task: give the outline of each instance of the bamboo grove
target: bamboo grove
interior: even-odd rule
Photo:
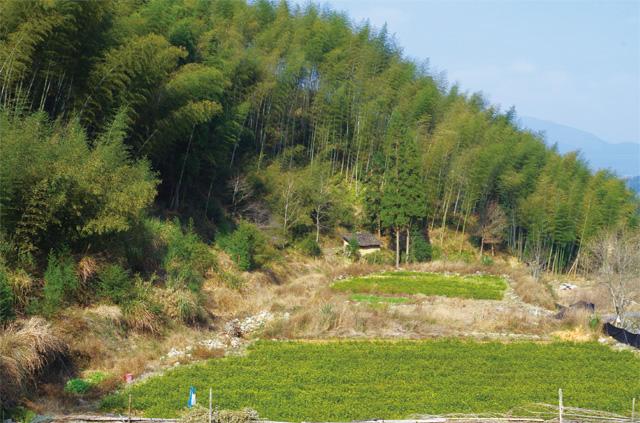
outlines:
[[[3,237],[36,256],[62,241],[73,249],[97,247],[96,237],[126,232],[136,218],[151,210],[218,226],[235,212],[246,219],[248,208],[236,203],[248,183],[257,198],[263,194],[274,220],[278,220],[278,203],[287,210],[279,221],[285,240],[307,230],[318,236],[335,225],[357,226],[393,236],[398,251],[413,236],[424,236],[437,226],[476,236],[483,249],[486,244],[509,250],[548,269],[567,272],[578,261],[580,246],[604,229],[638,225],[638,200],[615,175],[602,171],[593,174],[577,154],[560,155],[555,149],[546,147],[540,135],[519,129],[514,109],[505,112],[487,103],[481,94],[466,94],[424,64],[406,59],[385,28],[375,29],[365,22],[355,24],[342,14],[312,5],[301,7],[261,0],[191,0],[33,1],[7,0],[0,3],[0,200]],[[310,185],[313,195],[302,198],[303,184]]]

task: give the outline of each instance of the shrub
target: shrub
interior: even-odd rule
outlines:
[[[79,378],[69,379],[66,384],[64,390],[66,392],[76,394],[84,394],[88,392],[92,386],[88,381]]]
[[[8,273],[4,266],[0,265],[0,324],[10,320],[14,317],[14,297],[13,292],[9,284],[9,278]]]
[[[247,222],[241,222],[238,226],[235,231],[228,235],[220,237],[219,242],[220,247],[228,253],[241,270],[248,271],[260,267],[260,263],[258,259],[259,255],[265,250],[266,242],[262,234],[256,226]]]
[[[492,257],[486,255],[482,255],[481,259],[481,263],[486,266],[490,266],[494,264],[494,261]]]
[[[34,284],[34,280],[24,269],[18,269],[17,270],[9,274],[8,282],[13,292],[14,307],[14,311],[21,310],[25,311],[32,298]]]
[[[163,311],[161,306],[145,298],[137,298],[137,299],[127,302],[123,308],[123,314],[125,322],[129,328],[142,332],[154,334],[159,334],[163,325],[162,312]]]
[[[204,319],[205,312],[201,305],[199,295],[188,290],[182,289],[170,290],[172,289],[154,289],[152,298],[155,303],[160,304],[163,310],[164,315],[174,320],[180,321],[187,324],[195,323]]]
[[[319,257],[322,255],[322,251],[320,245],[316,242],[314,237],[309,236],[300,241],[298,245],[298,249],[304,254],[311,257]]]
[[[432,260],[438,260],[442,259],[443,255],[443,253],[442,248],[438,246],[432,245]]]
[[[346,256],[350,258],[354,261],[358,261],[360,257],[359,249],[359,245],[357,239],[354,237],[350,239],[349,240],[346,246],[345,252]]]
[[[168,241],[167,248],[167,252],[164,258],[163,266],[167,274],[168,285],[173,288],[187,288],[194,292],[199,291],[205,279],[205,275],[208,270],[215,265],[215,258],[210,249],[193,231],[190,225],[184,233],[177,220],[174,223],[175,229],[171,231]]]
[[[452,261],[460,261],[466,263],[472,263],[474,260],[474,256],[471,252],[465,251],[461,251],[463,252],[457,252],[450,255],[449,255],[448,259]]]
[[[411,236],[410,261],[413,262],[425,262],[431,260],[432,256],[432,250],[431,246],[420,232],[414,231]]]
[[[100,269],[97,275],[98,283],[98,292],[101,297],[109,300],[116,304],[121,305],[123,304],[132,297],[132,291],[133,287],[130,278],[129,273],[118,264],[111,264]]]
[[[64,392],[80,395],[85,394],[108,378],[108,375],[102,372],[95,371],[83,378],[75,378],[68,380],[65,385]]]
[[[74,263],[72,257],[65,253],[56,254],[52,252],[49,255],[47,268],[44,275],[45,285],[44,283],[42,310],[45,314],[53,314],[63,306],[69,303],[69,300],[74,298],[79,287],[79,282],[77,277]]]
[[[395,262],[395,256],[393,252],[389,250],[380,250],[363,256],[363,259],[366,263],[374,265],[393,265]]]

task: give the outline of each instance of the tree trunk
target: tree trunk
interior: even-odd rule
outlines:
[[[319,241],[320,227],[320,214],[317,210],[316,215],[316,243],[320,242]]]
[[[400,232],[398,228],[397,227],[395,231],[396,233],[396,268],[399,268],[400,258]]]
[[[410,242],[410,231],[409,226],[406,230],[406,250],[405,255],[406,253],[405,259],[405,263],[408,264],[409,262]]]

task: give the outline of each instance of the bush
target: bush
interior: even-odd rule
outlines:
[[[228,235],[220,237],[218,243],[223,250],[228,253],[241,270],[248,271],[260,267],[259,256],[264,250],[266,246],[266,242],[262,234],[256,226],[247,222],[241,222],[238,226],[235,231]]]
[[[9,283],[9,278],[8,273],[4,266],[0,265],[0,324],[8,321],[14,317],[14,297],[13,292]]]
[[[481,263],[486,266],[490,266],[494,264],[494,261],[492,257],[486,255],[482,255],[481,259]]]
[[[133,287],[130,278],[129,273],[118,264],[110,264],[101,269],[100,270],[97,275],[98,283],[98,292],[101,297],[109,300],[118,305],[122,305],[129,299],[132,297],[132,291]]]
[[[395,256],[393,252],[389,250],[380,250],[363,256],[363,259],[366,263],[374,265],[391,265],[395,264]]]
[[[424,237],[423,234],[417,231],[414,231],[411,236],[410,257],[410,262],[424,262],[428,261],[432,259],[432,248],[431,246]]]
[[[314,237],[309,236],[300,241],[298,245],[298,249],[304,254],[311,257],[319,257],[322,255],[322,251],[320,245],[316,242]]]
[[[163,266],[167,274],[168,285],[173,288],[187,288],[194,292],[199,292],[205,279],[205,275],[208,270],[215,265],[215,258],[210,249],[193,231],[191,225],[184,233],[177,219],[174,223],[175,228],[172,230],[167,243],[167,252],[164,258]]]
[[[360,256],[359,249],[359,245],[357,239],[354,237],[350,239],[349,240],[346,246],[345,253],[347,257],[351,258],[354,262],[359,260]]]
[[[93,388],[97,386],[108,378],[108,376],[106,373],[95,371],[83,378],[75,378],[68,380],[65,386],[64,390],[65,392],[80,395],[86,394],[88,392]]]
[[[92,386],[89,382],[79,378],[69,379],[66,384],[64,390],[66,392],[76,394],[84,394],[88,392]]]
[[[163,310],[161,306],[152,301],[142,296],[131,301],[127,302],[123,308],[123,313],[124,319],[128,327],[136,331],[154,334],[159,334],[163,325]]]
[[[75,265],[71,256],[65,253],[56,254],[52,252],[49,255],[47,268],[44,275],[45,285],[44,283],[42,310],[45,314],[53,314],[75,297],[79,286],[79,281],[76,274]]]
[[[432,255],[431,259],[434,260],[438,260],[442,259],[443,255],[443,251],[441,247],[432,245]]]

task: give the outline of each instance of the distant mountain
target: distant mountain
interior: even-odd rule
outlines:
[[[637,193],[640,194],[640,176],[636,176],[634,177],[628,178],[626,181],[628,186]]]
[[[578,150],[582,153],[582,157],[588,162],[590,167],[595,170],[604,169],[609,169],[622,177],[632,177],[640,174],[640,144],[632,143],[609,143],[590,133],[571,127],[548,121],[526,116],[520,117],[521,127],[527,128],[537,132],[544,132],[546,142],[549,146],[557,143],[559,152],[563,154]]]

